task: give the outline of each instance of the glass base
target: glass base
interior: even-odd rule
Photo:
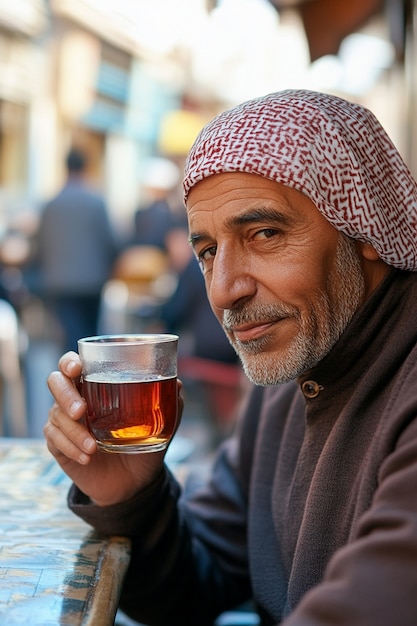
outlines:
[[[99,450],[109,453],[131,454],[148,453],[163,451],[167,448],[169,442],[167,441],[147,444],[134,443],[130,444],[122,443],[106,443],[96,440]]]

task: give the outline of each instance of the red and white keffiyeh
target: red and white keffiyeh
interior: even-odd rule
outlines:
[[[257,174],[301,191],[311,199],[318,209],[335,228],[351,237],[371,243],[385,262],[398,268],[417,271],[417,184],[392,142],[374,115],[367,109],[334,96],[303,90],[287,90],[249,101],[222,113],[206,125],[197,138],[188,156],[185,167],[184,196],[186,201],[190,189],[201,180],[216,173],[241,172]]]

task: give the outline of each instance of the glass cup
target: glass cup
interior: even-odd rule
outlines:
[[[96,440],[99,448],[108,452],[139,453],[160,451],[166,448],[175,431],[177,423],[177,358],[178,336],[167,334],[140,334],[136,335],[106,335],[82,338],[77,342],[82,365],[82,372],[80,386],[81,393],[87,404],[86,421],[87,427]]]

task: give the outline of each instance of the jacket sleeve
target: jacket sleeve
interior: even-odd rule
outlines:
[[[129,536],[132,540],[131,563],[126,577],[120,605],[127,614],[140,622],[157,626],[208,626],[220,612],[233,607],[250,597],[250,585],[247,558],[246,527],[247,493],[239,468],[239,436],[226,441],[220,449],[208,485],[185,499],[178,483],[166,467],[153,485],[128,502],[116,506],[100,508],[91,504],[87,498],[73,486],[69,493],[69,505],[72,510],[95,528],[99,533]]]

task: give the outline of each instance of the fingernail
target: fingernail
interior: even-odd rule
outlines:
[[[67,371],[70,375],[74,368],[78,367],[78,365],[76,361],[72,360],[67,363]]]
[[[72,415],[76,415],[83,407],[84,409],[84,404],[80,401],[75,401],[71,404],[70,409],[70,414]]]
[[[95,440],[90,437],[86,437],[83,443],[83,447],[86,452],[93,452],[96,446]]]

